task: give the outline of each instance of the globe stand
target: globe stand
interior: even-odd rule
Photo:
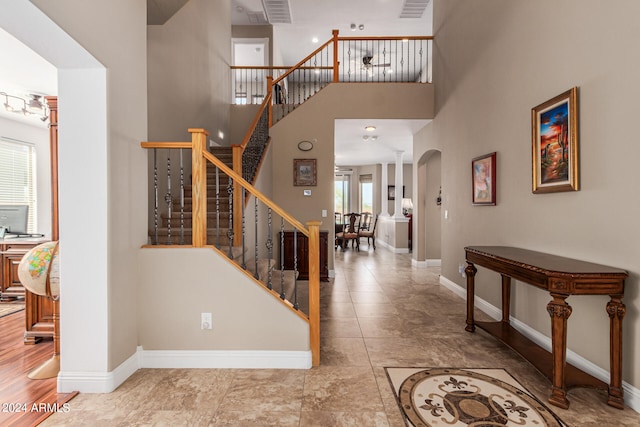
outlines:
[[[47,361],[35,368],[27,375],[29,379],[49,379],[57,376],[60,370],[60,354],[59,331],[59,300],[52,298],[53,304],[53,310],[52,317],[54,326],[53,331],[54,352],[52,357]]]

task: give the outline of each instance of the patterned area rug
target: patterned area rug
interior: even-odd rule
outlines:
[[[524,426],[567,426],[553,412],[521,385],[505,369],[410,368],[385,368],[389,380],[393,388],[408,425],[416,427],[428,427],[451,426],[455,427]]]
[[[24,310],[25,307],[24,304],[19,304],[13,303],[3,304],[5,303],[1,304],[0,305],[0,318],[14,313],[19,311]]]

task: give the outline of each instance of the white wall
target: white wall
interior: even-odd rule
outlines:
[[[56,2],[35,2],[47,15],[43,15],[30,1],[11,1],[11,7],[4,5],[2,26],[58,68],[59,85],[60,225],[63,281],[61,303],[61,367],[59,390],[87,390],[92,388],[91,381],[66,381],[81,374],[99,378],[135,353],[137,344],[136,299],[130,297],[137,284],[137,249],[145,241],[146,219],[137,214],[146,209],[146,157],[138,142],[146,139],[146,5],[144,0],[110,2],[63,0]],[[113,31],[115,22],[119,31]]]
[[[436,0],[434,5],[436,116],[433,122],[432,148],[442,147],[443,206],[449,213],[449,219],[443,219],[442,275],[460,285],[465,283],[456,270],[464,260],[464,245],[512,245],[627,269],[630,274],[626,287],[627,314],[624,320],[623,380],[636,388],[640,387],[640,373],[637,362],[640,351],[640,301],[638,287],[640,248],[640,228],[637,223],[640,212],[636,181],[633,177],[640,151],[637,141],[637,109],[640,92],[637,71],[640,67],[638,51],[640,3],[634,0],[619,0],[615,5],[597,0],[541,0],[534,2],[502,0],[471,1],[457,0]],[[579,87],[580,191],[549,194],[531,194],[531,108],[573,87]],[[609,369],[609,320],[605,311],[606,297],[571,297],[568,301],[573,307],[568,333],[568,348],[605,370]],[[497,150],[497,207],[471,206],[471,158]],[[545,292],[519,284],[514,286],[512,315],[548,337],[551,322],[545,308],[550,296]],[[481,269],[477,276],[477,295],[495,306],[500,306],[500,280],[497,274]]]
[[[0,118],[0,136],[35,144],[36,156],[36,181],[37,203],[37,221],[35,233],[44,234],[47,238],[51,238],[51,183],[49,131],[45,124],[31,125],[21,122]]]

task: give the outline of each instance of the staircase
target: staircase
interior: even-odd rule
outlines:
[[[216,187],[216,168],[213,164],[207,163],[207,244],[218,247],[223,253],[228,254],[231,245],[232,259],[239,264],[243,251],[242,247],[234,246],[229,242],[230,218],[230,198],[227,190],[229,182],[228,176],[223,173],[218,173],[218,186]],[[183,245],[190,245],[192,241],[192,192],[193,188],[191,184],[184,186],[184,205],[181,210],[181,204],[179,198],[172,198],[172,206],[171,215],[165,213],[160,216],[161,224],[158,230],[158,238],[160,242],[168,242],[171,235],[171,244]],[[255,275],[255,261],[247,262],[247,270],[267,287],[271,286],[276,292],[281,293],[282,279],[284,275],[284,294],[288,297],[292,294],[298,273],[292,270],[283,271],[276,269],[276,260],[258,259],[258,271]],[[230,168],[233,168],[233,155],[231,147],[213,147],[208,150]],[[220,191],[216,199],[216,188]]]

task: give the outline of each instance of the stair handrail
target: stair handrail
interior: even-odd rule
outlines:
[[[206,149],[207,138],[209,134],[204,128],[189,128],[189,132],[192,136],[192,142],[141,142],[141,148],[190,148],[192,152],[192,192],[193,196],[192,213],[192,247],[200,248],[207,247],[207,188],[206,175],[207,161],[212,163],[236,183],[259,200],[309,239],[309,311],[310,347],[312,354],[312,366],[319,366],[320,360],[320,294],[319,290],[320,280],[320,250],[319,229],[322,221],[309,221],[306,226],[288,213],[233,170]]]

